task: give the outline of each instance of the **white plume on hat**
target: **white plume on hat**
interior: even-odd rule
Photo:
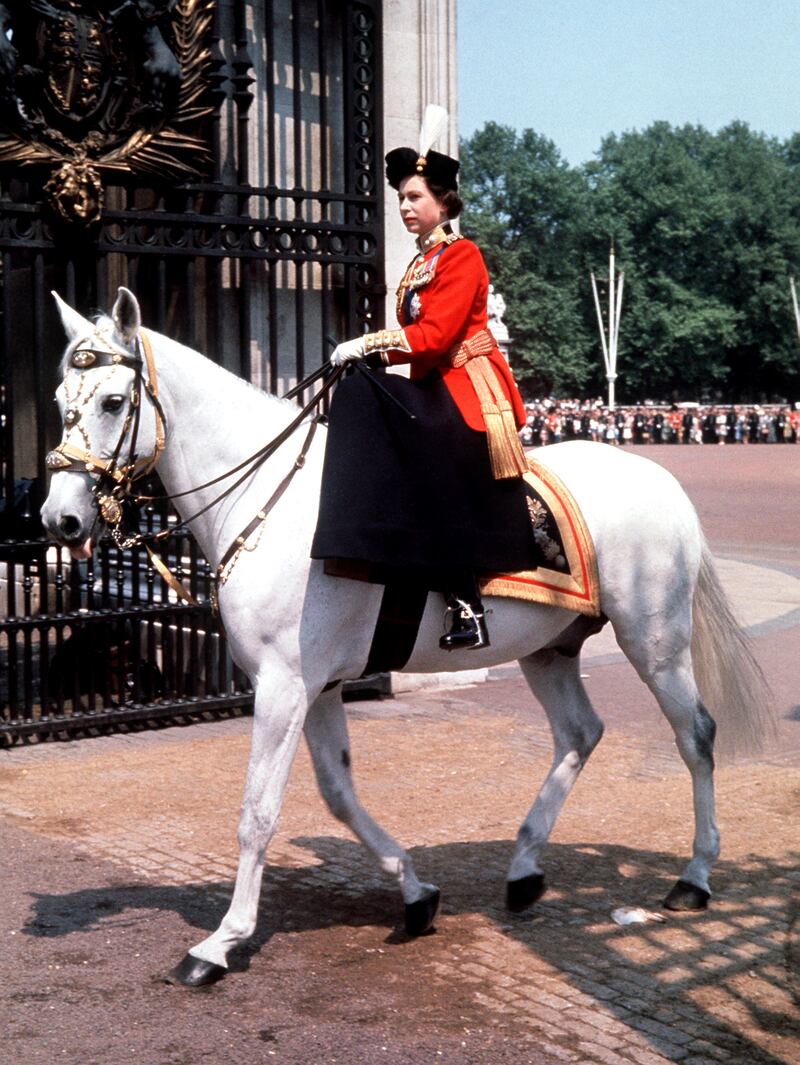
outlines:
[[[439,105],[430,104],[426,107],[420,131],[419,156],[425,157],[436,141],[446,136],[448,128],[449,118],[447,110]]]

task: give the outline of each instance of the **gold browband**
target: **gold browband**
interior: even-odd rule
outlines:
[[[51,472],[67,470],[88,473],[93,476],[107,475],[120,485],[129,480],[137,479],[153,469],[165,446],[165,423],[158,396],[158,384],[151,343],[143,329],[139,333],[145,360],[116,350],[99,330],[77,346],[68,360],[74,369],[84,370],[109,366],[124,365],[140,374],[143,360],[147,368],[147,378],[142,382],[153,403],[156,423],[156,436],[154,449],[151,455],[120,467],[114,459],[105,459],[64,440],[48,453],[44,463]],[[121,439],[127,433],[131,423],[131,416],[139,402],[138,391],[134,389],[131,396],[130,408],[122,430]],[[80,421],[80,413],[74,406],[65,411],[65,422],[68,432]],[[84,400],[84,404],[94,393],[93,389]]]

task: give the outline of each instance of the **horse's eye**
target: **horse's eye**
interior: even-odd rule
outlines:
[[[118,412],[121,409],[124,402],[124,396],[120,395],[110,395],[103,398],[102,403],[102,411],[112,413]]]

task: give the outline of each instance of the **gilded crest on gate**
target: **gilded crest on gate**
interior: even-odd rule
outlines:
[[[196,175],[210,155],[197,123],[211,110],[204,100],[210,52],[207,41],[214,0],[0,0],[0,162],[51,167],[44,189],[54,209],[64,221],[89,224],[99,220],[103,199],[102,172],[111,170],[182,179]]]

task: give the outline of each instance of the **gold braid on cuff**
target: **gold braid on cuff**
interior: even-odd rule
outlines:
[[[365,334],[363,338],[365,355],[373,353],[380,353],[382,362],[387,365],[389,364],[387,353],[392,350],[398,350],[407,353],[412,352],[402,328],[392,330],[381,330],[371,333]]]

